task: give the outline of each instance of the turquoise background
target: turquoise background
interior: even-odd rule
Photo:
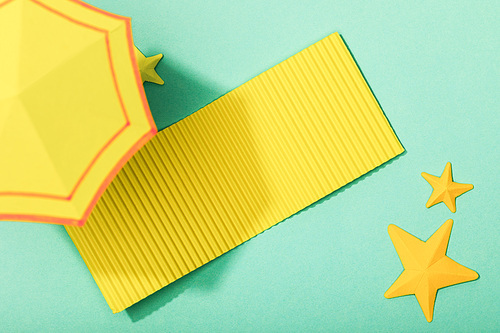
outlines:
[[[227,92],[331,33],[338,31],[344,38],[407,152],[401,156],[158,292],[119,314],[112,314],[89,272],[63,227],[52,225],[0,222],[0,331],[32,331],[40,327],[45,331],[181,331],[185,332],[264,331],[498,331],[500,327],[498,250],[499,232],[499,102],[499,1],[273,1],[267,0],[143,1],[91,0],[92,4],[113,12],[132,17],[135,42],[146,55],[165,53],[157,71],[167,81],[164,86],[144,85],[158,127],[163,128],[185,117]],[[382,296],[403,269],[387,233],[387,226],[392,223],[425,240],[449,217],[455,220],[447,255],[480,273],[479,280],[443,289],[438,292],[433,323],[427,323],[414,295],[388,300]],[[453,214],[442,203],[427,210],[424,205],[432,190],[419,173],[423,171],[440,176],[447,161],[452,161],[455,181],[474,184],[475,188],[457,199],[457,213]]]

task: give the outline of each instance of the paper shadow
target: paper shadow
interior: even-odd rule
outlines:
[[[199,74],[174,62],[167,58],[163,58],[156,68],[157,72],[164,79],[165,84],[161,85],[145,82],[144,86],[150,108],[157,127],[159,131],[179,121],[195,112],[220,97],[228,91],[214,83],[201,78]]]
[[[202,292],[216,289],[221,283],[224,275],[223,272],[229,269],[244,243],[225,253],[166,286],[144,299],[133,305],[125,310],[132,322],[137,322],[147,317],[157,310],[164,307],[187,290],[192,289],[197,289]]]

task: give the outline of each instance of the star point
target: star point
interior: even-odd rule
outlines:
[[[159,54],[151,57],[147,57],[135,46],[135,54],[137,59],[139,70],[143,84],[146,81],[162,85],[165,83],[157,73],[155,69],[158,63],[162,58],[164,54]]]
[[[388,229],[390,237],[392,241],[404,268],[403,272],[384,294],[385,298],[392,298],[414,294],[428,322],[432,322],[436,294],[438,289],[457,284],[477,279],[479,276],[476,272],[458,263],[446,256],[446,252],[453,224],[453,220],[449,219],[425,242],[410,234],[397,226],[391,224]]]
[[[433,187],[433,191],[426,204],[426,207],[429,208],[437,203],[444,202],[451,212],[456,213],[456,198],[464,193],[473,189],[473,184],[465,184],[454,182],[452,175],[451,163],[449,161],[446,165],[441,177],[434,176],[424,172],[421,173],[422,177]]]

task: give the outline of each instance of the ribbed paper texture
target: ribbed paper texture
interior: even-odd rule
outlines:
[[[246,83],[185,119],[162,131],[133,157],[107,189],[83,228],[67,227],[68,232],[76,245],[113,312],[119,312],[173,281],[240,244],[399,154],[403,149],[339,35],[333,34]]]

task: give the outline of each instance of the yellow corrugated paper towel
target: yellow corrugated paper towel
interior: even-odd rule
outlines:
[[[113,312],[121,311],[175,280],[267,229],[404,151],[339,34],[334,33],[232,91],[183,120],[163,130],[137,153],[116,177],[98,203],[84,228],[66,227],[69,233]]]

